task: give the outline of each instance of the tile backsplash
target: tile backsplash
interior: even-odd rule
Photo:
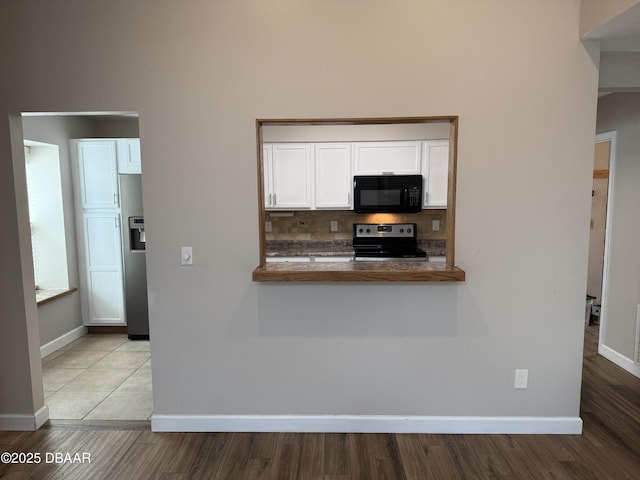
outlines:
[[[353,223],[416,223],[418,239],[441,240],[446,239],[446,210],[424,210],[420,213],[402,214],[357,214],[351,211],[330,210],[312,210],[308,211],[278,212],[269,211],[265,212],[265,222],[271,222],[271,232],[266,234],[265,240],[350,240],[353,236]],[[330,232],[331,221],[336,221],[338,226],[338,232]],[[439,220],[439,230],[433,231],[432,226],[432,220]]]

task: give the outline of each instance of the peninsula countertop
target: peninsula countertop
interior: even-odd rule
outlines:
[[[380,282],[460,282],[465,281],[465,272],[460,268],[437,262],[369,262],[354,261],[350,262],[282,262],[270,263],[257,267],[253,272],[253,280],[257,282],[361,282],[367,281]]]

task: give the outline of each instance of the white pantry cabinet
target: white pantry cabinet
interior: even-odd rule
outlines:
[[[354,175],[372,175],[395,174],[400,175],[421,174],[421,142],[417,141],[394,141],[392,142],[355,142]]]
[[[352,209],[352,191],[353,190],[351,169],[352,159],[352,145],[348,143],[317,143],[315,147],[314,163],[315,197],[314,208],[321,209]]]
[[[117,147],[118,173],[123,174],[141,174],[142,172],[140,146],[140,140],[137,138],[129,138],[127,139],[120,139],[116,140]]]
[[[75,143],[75,151],[77,155],[77,174],[80,197],[81,208],[106,208],[111,209],[119,207],[119,198],[116,144],[115,140],[73,140],[72,145],[72,151]]]
[[[268,145],[270,151],[265,155],[263,151],[265,195],[265,206],[267,210],[273,210],[282,209],[286,210],[303,209],[310,209],[312,205],[312,157],[313,149],[311,144],[284,143]]]
[[[124,298],[123,293],[123,276],[120,216],[120,212],[111,212],[93,213],[89,212],[82,215],[84,246],[84,259],[83,280],[88,310],[88,316],[84,324],[92,325],[109,324],[125,324]]]
[[[139,173],[139,139],[81,139],[71,141],[73,185],[76,196],[76,215],[80,282],[79,287],[84,325],[126,325],[126,315],[124,305],[124,279],[121,232],[121,214],[119,198],[119,171],[130,173]]]
[[[449,155],[449,140],[433,140],[431,141],[425,141],[423,147],[422,176],[423,174],[423,208],[447,208],[448,175]]]

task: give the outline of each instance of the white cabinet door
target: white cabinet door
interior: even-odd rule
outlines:
[[[85,266],[84,270],[86,285],[84,292],[88,315],[86,324],[93,325],[107,324],[114,325],[125,325],[122,254],[120,230],[120,213],[106,213],[83,213]]]
[[[77,142],[78,172],[82,208],[119,208],[116,145],[116,140],[81,140]]]
[[[270,209],[311,209],[311,186],[312,144],[272,144],[272,154],[271,171],[273,191],[273,197]]]
[[[413,141],[394,142],[359,142],[355,143],[355,150],[354,175],[410,174],[420,174],[421,166],[421,142]]]
[[[352,190],[351,159],[351,144],[345,143],[324,143],[315,145],[315,176],[315,208],[348,209],[352,208],[351,194]]]
[[[118,167],[118,173],[125,174],[141,174],[142,172],[141,163],[140,140],[136,138],[132,138],[130,139],[121,139],[117,140],[118,153],[117,157]]]
[[[264,204],[267,209],[273,207],[273,185],[272,162],[272,145],[268,144],[264,144],[263,147],[263,186]]]
[[[424,141],[423,169],[422,171],[424,184],[423,187],[423,208],[447,208],[448,175],[449,155],[449,140]]]

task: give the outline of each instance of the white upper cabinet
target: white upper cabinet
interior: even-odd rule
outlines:
[[[311,144],[303,144],[292,143],[288,144],[271,144],[271,160],[270,165],[265,166],[265,172],[269,171],[271,188],[266,205],[267,209],[283,209],[287,210],[298,209],[310,209],[312,205],[312,184],[311,180],[312,168],[312,155],[313,149]]]
[[[382,175],[386,174],[405,175],[421,174],[423,178],[423,208],[447,208],[447,198],[449,154],[449,140],[427,140],[423,141],[287,143],[263,143],[263,179],[264,205],[267,210],[289,210],[322,209],[347,210],[352,209],[353,175]]]
[[[137,138],[131,138],[129,139],[117,139],[117,147],[118,173],[125,174],[142,174],[140,146],[140,140]]]
[[[447,202],[448,175],[449,155],[449,140],[424,141],[423,152],[422,172],[424,184],[423,187],[423,208],[447,208]]]
[[[394,174],[402,175],[417,174],[421,174],[421,142],[417,141],[395,141],[393,142],[359,142],[355,143],[354,175],[371,175]]]
[[[318,209],[352,209],[352,177],[351,173],[352,155],[352,145],[348,143],[320,143],[315,145],[315,176],[315,202],[314,207]]]
[[[115,140],[81,140],[75,141],[78,155],[78,176],[80,191],[81,208],[119,208],[116,142]]]

